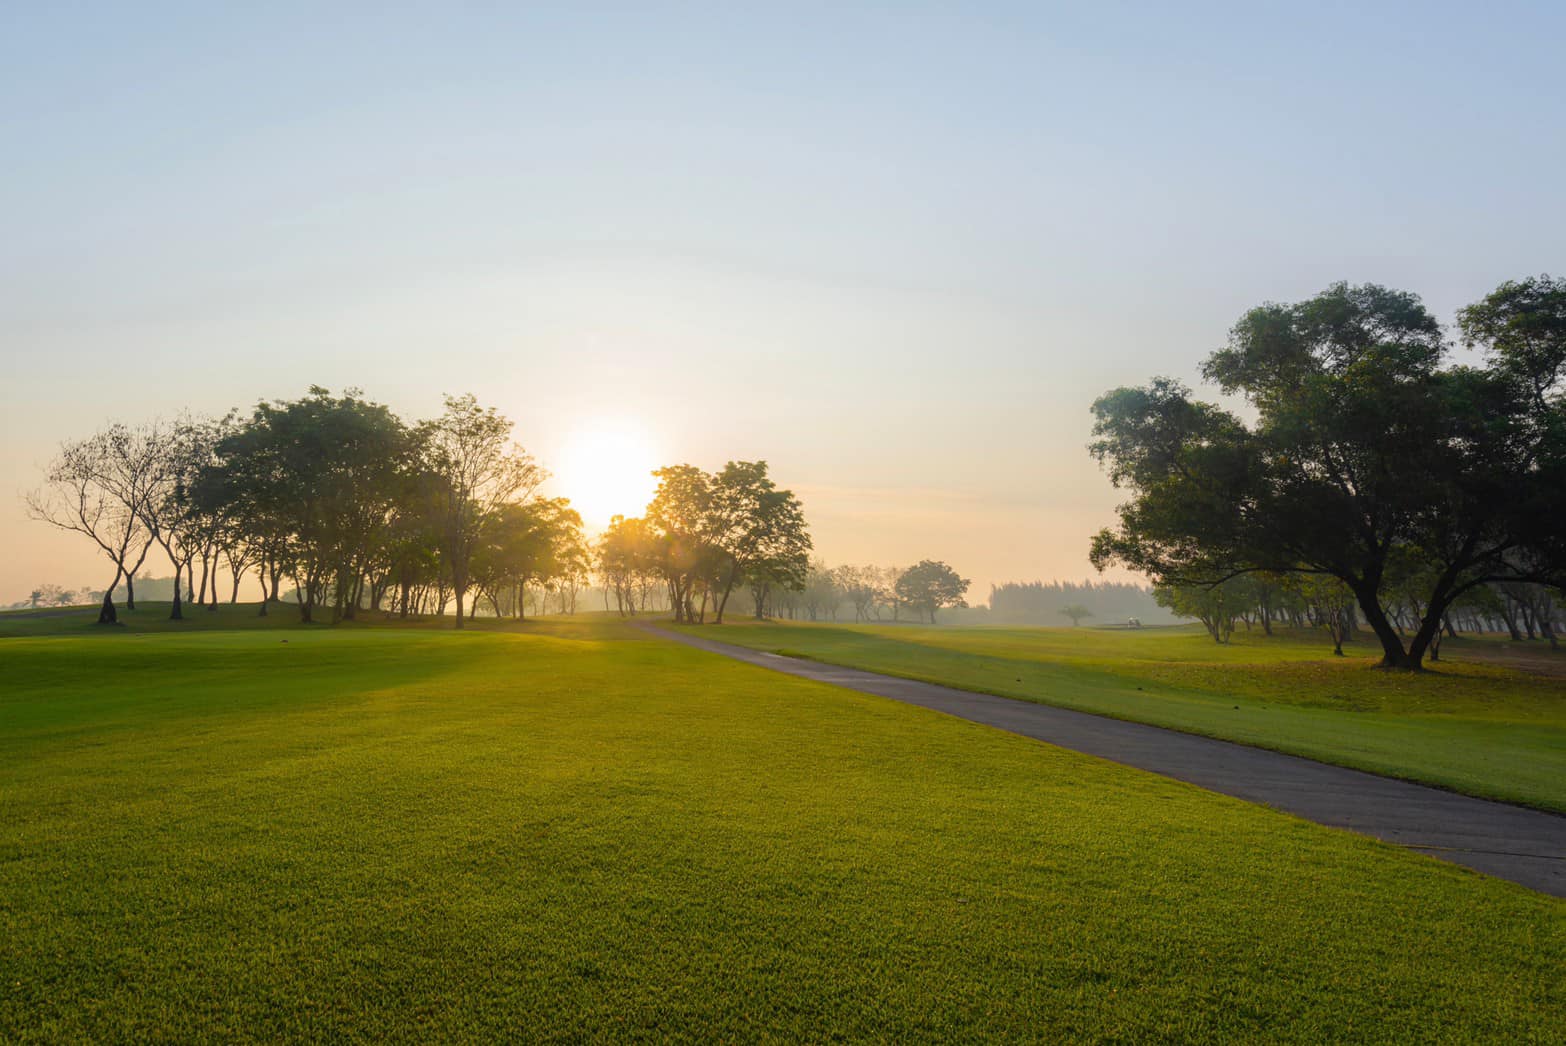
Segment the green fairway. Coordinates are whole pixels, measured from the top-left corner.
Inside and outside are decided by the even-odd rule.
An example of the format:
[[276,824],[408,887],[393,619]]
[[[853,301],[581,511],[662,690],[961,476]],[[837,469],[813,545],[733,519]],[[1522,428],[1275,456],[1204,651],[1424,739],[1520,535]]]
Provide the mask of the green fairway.
[[0,641],[0,1039],[506,1037],[857,1038],[1550,1039],[1565,1018],[1566,905],[1503,882],[1190,787],[929,712],[740,665],[597,620],[550,623],[503,632],[283,627],[183,634],[125,629]]
[[1490,653],[1483,641],[1448,642],[1447,660],[1421,675],[1376,670],[1374,653],[1364,648],[1345,658],[1334,658],[1318,633],[1275,636],[1239,632],[1229,646],[1218,646],[1196,627],[1142,630],[949,628],[742,622],[717,627],[693,625],[694,633],[735,644],[1165,726],[1261,746],[1487,797],[1566,812],[1566,678],[1550,678],[1473,660],[1473,652]]

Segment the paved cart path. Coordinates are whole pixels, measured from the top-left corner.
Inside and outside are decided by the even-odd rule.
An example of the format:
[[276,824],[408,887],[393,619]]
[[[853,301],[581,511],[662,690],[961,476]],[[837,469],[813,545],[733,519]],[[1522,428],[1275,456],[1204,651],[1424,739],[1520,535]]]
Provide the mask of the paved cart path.
[[1566,817],[1481,799],[1237,743],[1020,700],[967,691],[759,651],[660,628],[650,628],[665,638],[780,672],[924,707],[1186,782],[1252,802],[1264,804],[1324,825],[1355,831],[1557,896],[1566,898]]

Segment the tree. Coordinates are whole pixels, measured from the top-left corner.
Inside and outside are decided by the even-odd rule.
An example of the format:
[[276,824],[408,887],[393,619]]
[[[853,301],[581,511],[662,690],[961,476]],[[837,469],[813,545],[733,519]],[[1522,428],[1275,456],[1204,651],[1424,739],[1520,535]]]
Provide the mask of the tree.
[[[1443,366],[1447,346],[1441,329],[1414,295],[1378,287],[1338,284],[1305,303],[1254,308],[1232,330],[1228,347],[1211,355],[1202,372],[1225,392],[1242,394],[1258,416],[1251,426],[1168,379],[1110,392],[1096,401],[1093,453],[1131,498],[1118,509],[1119,525],[1096,536],[1091,553],[1096,566],[1121,563],[1167,584],[1213,585],[1245,573],[1336,577],[1353,593],[1361,613],[1382,645],[1384,666],[1419,668],[1450,604],[1472,587],[1496,580],[1545,580],[1548,567],[1522,555],[1531,544],[1547,559],[1553,525],[1537,523],[1537,514],[1564,496],[1543,490],[1541,476],[1566,474],[1557,391],[1539,400],[1517,376],[1499,345],[1489,368]],[[1429,566],[1416,629],[1405,645],[1383,601],[1398,556],[1414,556]],[[1558,391],[1559,371],[1536,376]]]
[[720,554],[712,544],[710,532],[711,478],[699,468],[686,464],[657,469],[659,485],[648,508],[646,518],[657,537],[656,561],[667,586],[676,622],[698,621],[694,595],[702,591],[702,617],[705,613],[706,587],[715,572],[714,568]]
[[1320,575],[1299,575],[1288,580],[1290,586],[1306,600],[1315,622],[1326,629],[1333,642],[1334,656],[1344,656],[1342,647],[1351,630],[1356,603],[1352,591],[1341,581],[1333,577]]
[[420,427],[426,468],[436,480],[437,524],[441,553],[452,584],[456,608],[456,628],[464,627],[464,600],[470,581],[471,558],[481,539],[484,525],[505,503],[528,500],[547,474],[524,450],[511,441],[512,423],[493,408],[482,408],[471,394],[458,397],[446,396],[443,416]]
[[1179,616],[1198,619],[1216,643],[1224,645],[1230,641],[1243,601],[1235,578],[1215,585],[1186,585],[1168,584],[1155,587],[1154,597],[1157,602]]
[[730,462],[707,483],[705,538],[726,560],[719,584],[715,622],[720,624],[735,583],[745,578],[764,592],[774,586],[796,591],[803,589],[811,545],[802,506],[791,491],[778,488],[768,476],[766,462]]
[[964,596],[970,584],[969,580],[961,578],[949,565],[940,561],[924,560],[903,572],[896,580],[894,589],[898,603],[927,615],[930,623],[935,624],[937,610],[944,607],[966,607]]
[[660,573],[664,576],[677,621],[704,622],[709,602],[715,607],[715,623],[720,623],[735,586],[743,582],[751,587],[759,616],[764,610],[769,590],[800,591],[809,568],[810,539],[802,507],[792,491],[778,488],[769,476],[766,462],[729,462],[715,475],[686,464],[656,470],[659,483],[645,520],[657,538]]
[[198,421],[184,419],[174,425],[163,442],[154,493],[144,505],[143,518],[148,530],[169,558],[173,571],[170,620],[183,620],[181,580],[197,552],[202,536],[204,518],[200,506],[191,494],[197,475],[209,462],[213,449],[209,427]]
[[98,622],[109,625],[118,621],[112,595],[122,579],[126,581],[126,608],[134,611],[134,577],[152,546],[152,537],[144,521],[149,501],[155,496],[162,460],[163,428],[155,424],[135,428],[116,423],[88,438],[64,443],[46,470],[46,485],[27,496],[28,515],[62,530],[82,534],[94,542],[115,568],[111,583],[104,589]]
[[495,615],[524,616],[525,590],[529,582],[545,587],[564,582],[567,595],[586,569],[587,555],[580,516],[564,497],[503,505],[483,529],[483,538],[473,557],[472,577],[476,587],[489,597]]
[[809,620],[816,621],[825,616],[836,621],[838,608],[843,599],[843,591],[839,585],[840,570],[828,568],[824,561],[816,560],[810,563],[801,595],[804,608]]
[[45,583],[32,590],[29,597],[29,605],[34,608],[41,606],[47,607],[68,605],[73,600],[75,593],[67,590],[57,584]]
[[396,503],[407,490],[417,444],[398,418],[385,406],[365,400],[356,389],[337,396],[315,385],[305,397],[292,401],[259,403],[248,420],[216,441],[213,467],[224,472],[224,485],[247,492],[237,516],[252,528],[271,569],[290,572],[298,593],[301,621],[314,621],[314,608],[333,598],[334,619],[352,615],[361,597],[362,582],[378,546],[388,541]]
[[1516,573],[1566,592],[1566,279],[1543,276],[1502,284],[1495,292],[1459,313],[1459,325],[1465,345],[1482,350],[1512,399],[1525,405],[1508,434],[1517,440],[1518,467],[1525,482],[1505,504],[1509,532],[1517,539]]
[[1080,604],[1074,603],[1060,609],[1059,613],[1070,618],[1074,627],[1078,626],[1081,620],[1093,616],[1093,611]]
[[599,575],[606,588],[613,591],[618,612],[623,616],[636,614],[645,594],[649,580],[656,580],[658,573],[656,546],[657,540],[645,520],[615,515],[600,538],[596,550]]

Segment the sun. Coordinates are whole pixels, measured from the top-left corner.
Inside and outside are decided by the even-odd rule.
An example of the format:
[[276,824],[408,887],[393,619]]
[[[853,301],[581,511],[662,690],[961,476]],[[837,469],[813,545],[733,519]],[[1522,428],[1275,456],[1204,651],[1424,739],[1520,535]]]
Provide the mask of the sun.
[[656,450],[646,432],[634,424],[616,421],[601,420],[577,430],[565,443],[556,474],[556,483],[562,495],[569,498],[590,529],[603,528],[613,515],[640,516],[656,489],[657,481],[650,473],[659,466]]

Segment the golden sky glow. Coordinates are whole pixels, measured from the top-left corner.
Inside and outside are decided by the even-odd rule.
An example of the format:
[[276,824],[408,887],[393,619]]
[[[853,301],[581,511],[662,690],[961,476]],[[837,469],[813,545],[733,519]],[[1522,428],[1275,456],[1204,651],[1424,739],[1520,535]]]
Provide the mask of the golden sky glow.
[[656,479],[650,474],[662,464],[658,449],[643,427],[634,422],[600,417],[582,421],[565,440],[550,488],[569,498],[589,530],[601,530],[613,515],[637,516],[641,514],[656,489]]
[[[1414,290],[1442,320],[1505,280],[1561,268],[1566,206],[1556,184],[1566,153],[1559,125],[1560,4],[1533,12],[1527,34],[1481,5],[1450,5],[1421,19],[1421,47],[1408,47],[1408,14],[1391,6],[1333,19],[1306,5],[1276,5],[1204,23],[1180,5],[1147,5],[1130,21],[1113,5],[1013,5],[1003,15],[833,4],[812,14],[787,4],[722,18],[627,5],[611,19],[575,5],[458,6],[436,18],[378,10],[375,33],[352,8],[311,8],[307,31],[276,5],[198,5],[170,18],[124,3],[83,16],[75,4],[16,5],[0,34],[0,155],[0,605],[43,583],[101,587],[111,574],[91,543],[26,520],[21,500],[57,447],[106,423],[250,409],[255,401],[356,386],[410,423],[439,413],[442,393],[472,393],[516,422],[515,438],[555,476],[543,493],[570,497],[594,529],[615,512],[640,513],[656,466],[760,459],[803,500],[819,556],[832,563],[947,561],[984,597],[992,581],[1085,577],[1090,536],[1112,519],[1118,496],[1086,453],[1094,397],[1162,374],[1197,384],[1199,364],[1248,307],[1307,298],[1338,279]],[[168,575],[166,557],[151,555],[144,571]]]

